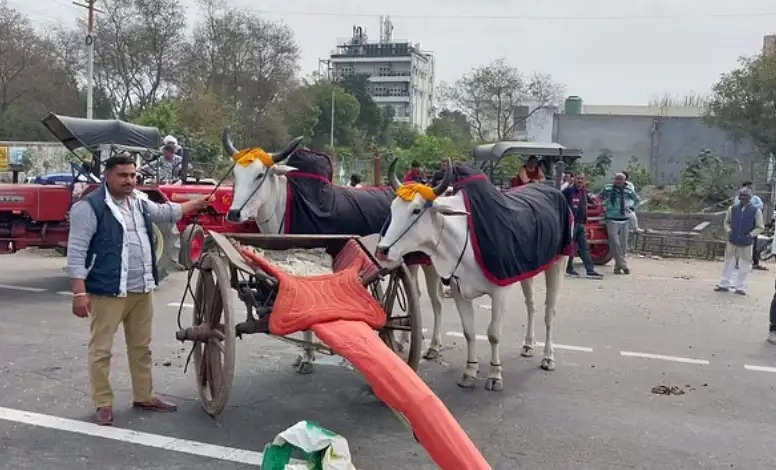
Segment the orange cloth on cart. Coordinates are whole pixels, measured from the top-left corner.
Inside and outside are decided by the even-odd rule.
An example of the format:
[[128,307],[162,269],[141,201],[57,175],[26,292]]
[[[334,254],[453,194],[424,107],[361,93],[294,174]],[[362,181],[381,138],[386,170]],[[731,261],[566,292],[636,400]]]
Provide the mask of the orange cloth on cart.
[[385,325],[385,314],[378,303],[362,285],[358,275],[361,264],[361,259],[347,268],[332,274],[312,276],[298,276],[290,274],[270,264],[254,251],[244,249],[241,254],[279,282],[278,290],[269,320],[269,329],[272,334],[282,336],[300,331],[309,330],[312,324],[337,320],[357,320],[365,322],[374,329],[378,329]]
[[269,263],[252,250],[244,249],[240,251],[246,259],[277,279],[279,284],[269,323],[271,334],[285,335],[304,330],[311,330],[336,353],[350,361],[361,373],[381,400],[407,418],[419,443],[425,448],[435,463],[444,470],[483,470],[491,468],[465,432],[443,403],[402,359],[387,347],[375,330],[385,325],[385,314],[377,302],[361,284],[358,273],[367,258],[354,256],[352,265],[334,274],[308,277],[293,276]]
[[319,323],[312,326],[313,332],[336,353],[346,358],[357,368],[372,387],[377,397],[407,418],[418,440],[438,466],[445,470],[482,470],[491,468],[465,432],[443,403],[402,359],[387,347],[375,332],[365,322],[351,321],[333,321],[325,323]]

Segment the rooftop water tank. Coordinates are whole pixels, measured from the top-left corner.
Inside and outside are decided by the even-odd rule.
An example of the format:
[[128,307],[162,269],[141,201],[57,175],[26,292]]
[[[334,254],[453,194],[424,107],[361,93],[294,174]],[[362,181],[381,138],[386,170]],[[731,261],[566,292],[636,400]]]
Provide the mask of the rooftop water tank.
[[581,97],[577,96],[569,96],[565,101],[565,113],[571,115],[578,115],[582,113],[582,107],[583,101]]

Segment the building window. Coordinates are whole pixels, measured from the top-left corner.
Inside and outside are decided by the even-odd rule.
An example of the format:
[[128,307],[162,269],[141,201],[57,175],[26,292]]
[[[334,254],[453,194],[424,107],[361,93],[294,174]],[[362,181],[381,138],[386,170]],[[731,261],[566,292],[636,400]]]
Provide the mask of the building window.
[[378,75],[381,76],[391,76],[392,74],[392,69],[391,64],[380,64],[378,68]]

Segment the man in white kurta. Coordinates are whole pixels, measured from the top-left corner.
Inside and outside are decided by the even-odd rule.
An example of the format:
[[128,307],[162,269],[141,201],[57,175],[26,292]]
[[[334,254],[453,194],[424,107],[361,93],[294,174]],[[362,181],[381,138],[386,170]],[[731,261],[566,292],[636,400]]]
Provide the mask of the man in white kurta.
[[764,230],[764,225],[762,211],[751,203],[752,191],[748,188],[742,188],[739,192],[738,198],[739,202],[728,209],[724,222],[724,226],[728,236],[728,241],[725,252],[725,261],[720,282],[714,289],[719,292],[726,292],[733,288],[736,294],[745,295],[745,280],[752,266],[752,256],[753,244],[758,234]]

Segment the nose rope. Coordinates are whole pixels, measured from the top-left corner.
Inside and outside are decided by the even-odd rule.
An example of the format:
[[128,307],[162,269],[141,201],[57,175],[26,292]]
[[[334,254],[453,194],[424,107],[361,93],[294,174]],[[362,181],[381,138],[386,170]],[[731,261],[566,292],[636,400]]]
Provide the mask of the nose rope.
[[221,178],[213,189],[208,196],[209,200],[215,193],[223,183],[228,176],[233,170],[236,163],[233,163],[227,171]]
[[[268,169],[263,175],[259,183],[249,196],[243,203],[238,210],[241,213],[244,208],[251,200],[256,193],[262,186],[266,180],[267,177],[269,173]],[[234,163],[232,166],[234,167]]]
[[[409,230],[417,223],[426,211],[433,204],[430,202],[426,202],[426,203],[418,216],[406,226],[406,227],[394,241],[386,247],[386,251],[388,251],[406,235]],[[382,241],[383,237],[383,231],[387,229],[386,225],[389,223],[390,219],[387,219],[383,226],[381,230],[380,240],[378,242]]]

